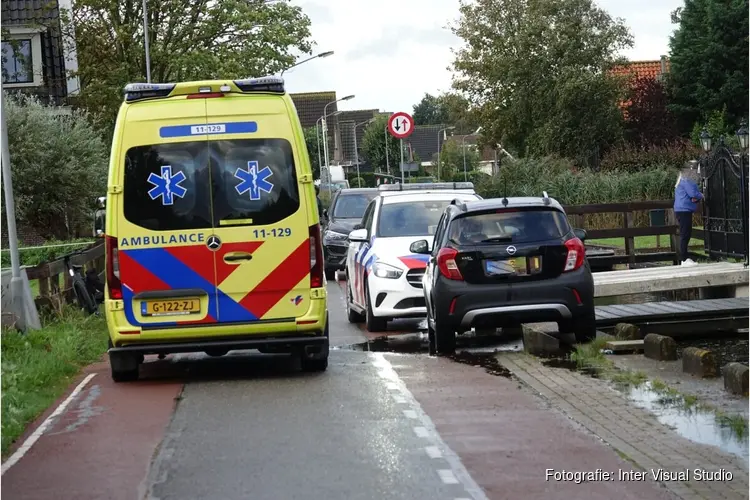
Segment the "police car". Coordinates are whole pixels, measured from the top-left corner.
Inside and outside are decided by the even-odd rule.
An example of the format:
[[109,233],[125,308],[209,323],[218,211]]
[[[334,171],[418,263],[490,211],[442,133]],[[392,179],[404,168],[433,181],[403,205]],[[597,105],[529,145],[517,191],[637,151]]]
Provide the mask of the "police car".
[[366,208],[361,222],[349,235],[349,245],[346,262],[347,293],[346,300],[348,320],[353,323],[365,321],[368,331],[384,331],[389,320],[397,318],[422,317],[426,315],[425,302],[422,289],[422,279],[429,256],[411,253],[410,247],[413,242],[425,239],[431,240],[445,208],[455,199],[466,202],[480,200],[471,182],[457,183],[383,184],[378,187],[379,193]]

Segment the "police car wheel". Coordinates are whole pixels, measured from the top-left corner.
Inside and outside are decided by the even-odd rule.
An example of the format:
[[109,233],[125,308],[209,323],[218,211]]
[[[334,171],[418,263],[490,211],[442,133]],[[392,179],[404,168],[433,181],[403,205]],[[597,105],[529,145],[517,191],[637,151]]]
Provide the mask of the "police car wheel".
[[365,289],[366,311],[366,329],[370,332],[381,332],[387,330],[387,320],[374,316],[371,301],[367,280],[364,284]]

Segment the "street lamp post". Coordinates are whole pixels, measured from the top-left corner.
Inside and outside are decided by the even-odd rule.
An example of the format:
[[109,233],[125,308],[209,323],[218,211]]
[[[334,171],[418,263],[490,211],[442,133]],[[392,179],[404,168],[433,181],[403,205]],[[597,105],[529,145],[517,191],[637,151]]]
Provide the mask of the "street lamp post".
[[437,180],[440,181],[442,176],[440,174],[441,170],[441,165],[440,160],[441,150],[440,135],[443,134],[443,143],[446,139],[445,134],[446,131],[455,129],[455,125],[441,129],[438,133],[437,139],[438,139],[437,143],[438,147],[438,171]]
[[[318,151],[319,167],[323,165],[321,154],[320,141],[321,143],[320,136],[326,134],[321,134],[321,121],[324,117],[322,115],[316,122],[316,136]],[[337,116],[341,111],[335,111],[327,116]]]
[[750,251],[748,247],[748,221],[747,178],[745,174],[745,157],[748,151],[748,137],[749,137],[746,120],[743,118],[740,129],[736,131],[740,147],[740,176],[741,194],[742,214],[743,236],[745,265],[747,268],[750,255]]
[[357,127],[369,124],[373,122],[375,119],[374,117],[369,120],[354,125],[353,131],[354,137],[355,158],[357,175],[358,185],[361,189],[361,183],[360,170],[358,149],[357,138]]
[[327,175],[328,183],[329,197],[331,193],[331,181],[329,161],[328,150],[327,122],[326,120],[327,112],[327,107],[332,104],[336,103],[340,101],[345,101],[353,99],[356,96],[352,95],[349,95],[344,97],[328,103],[324,107],[324,112],[322,118],[323,139],[324,151],[324,157]]
[[[465,182],[468,180],[467,171],[466,155],[465,142],[466,135],[464,135],[462,139],[463,160],[463,164],[465,177]],[[476,135],[481,131],[483,127],[479,126],[477,129],[472,135]]]
[[282,70],[280,76],[283,76],[284,72],[288,71],[288,70],[303,64],[317,58],[324,58],[333,55],[335,51],[326,51],[313,56],[298,62]]

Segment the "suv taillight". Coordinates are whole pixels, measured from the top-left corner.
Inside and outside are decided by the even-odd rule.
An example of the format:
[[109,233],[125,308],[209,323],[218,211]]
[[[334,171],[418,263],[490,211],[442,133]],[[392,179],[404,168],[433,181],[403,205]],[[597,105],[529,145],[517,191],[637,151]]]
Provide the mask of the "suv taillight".
[[564,242],[567,249],[567,256],[564,269],[564,272],[572,271],[578,269],[583,265],[585,257],[585,247],[583,243],[579,238],[576,237]]
[[457,280],[463,280],[463,277],[457,265],[455,258],[458,254],[457,250],[450,248],[443,248],[438,252],[437,261],[438,267],[442,275],[448,279]]
[[319,224],[315,224],[309,227],[310,261],[310,270],[311,288],[318,288],[323,287],[324,267],[321,236],[321,229]]
[[106,282],[109,292],[109,297],[112,299],[122,299],[122,288],[120,279],[119,260],[117,238],[110,236],[106,236],[105,239],[106,265]]

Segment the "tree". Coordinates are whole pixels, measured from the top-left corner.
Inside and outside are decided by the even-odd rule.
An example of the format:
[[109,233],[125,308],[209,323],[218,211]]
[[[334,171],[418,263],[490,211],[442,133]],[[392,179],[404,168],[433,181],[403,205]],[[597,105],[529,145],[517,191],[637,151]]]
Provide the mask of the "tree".
[[317,127],[313,126],[304,129],[304,136],[313,174],[313,179],[318,179],[320,176],[320,157],[319,153],[322,154],[322,144],[319,140],[319,136]]
[[664,86],[660,81],[650,77],[640,77],[632,80],[629,87],[629,102],[627,108],[627,119],[625,125],[626,140],[630,143],[641,147],[658,146],[664,146],[675,141],[678,137],[673,117],[668,108],[668,98]]
[[[467,144],[465,145],[454,138],[443,143],[439,159],[439,179],[444,180],[450,180],[464,172],[464,148],[466,155],[466,171],[471,172],[475,170],[479,167],[480,159],[479,153],[475,146]],[[438,177],[438,155],[435,154],[432,161],[434,175]]]
[[81,222],[90,223],[95,196],[106,195],[108,157],[108,148],[90,124],[85,114],[76,110],[70,115],[61,115],[55,108],[43,105],[36,98],[19,94],[6,94],[8,140],[11,162],[16,214],[19,224],[34,228],[43,237],[61,239],[67,239],[75,236],[75,231]]
[[684,7],[673,14],[673,21],[679,25],[670,38],[670,70],[668,78],[668,90],[671,102],[670,107],[677,120],[680,132],[688,134],[697,121],[707,120],[712,112],[721,112],[726,106],[726,117],[729,127],[736,129],[742,118],[748,115],[748,7],[748,0],[686,0]]
[[454,79],[454,86],[468,97],[471,106],[478,109],[478,122],[483,128],[484,143],[499,144],[522,153],[553,153],[571,155],[606,147],[622,138],[622,116],[616,104],[622,96],[621,81],[609,76],[608,70],[619,61],[617,55],[620,50],[632,45],[632,38],[622,20],[613,19],[590,0],[476,0],[475,2],[461,1],[461,17],[453,32],[464,40],[464,46],[457,51],[454,66],[458,74]]
[[[310,21],[300,8],[285,2],[267,3],[261,0],[148,0],[149,38],[152,82],[167,82],[221,78],[233,79],[277,73],[295,62],[294,52],[310,53],[312,48],[310,37]],[[80,103],[93,113],[106,135],[111,131],[122,97],[122,91],[125,83],[146,81],[142,2],[130,0],[74,0],[71,10],[61,14],[73,31],[64,33],[67,40],[75,38],[79,69],[77,73],[81,83]]]
[[[388,117],[384,115],[377,115],[371,124],[366,127],[362,140],[361,149],[363,156],[375,172],[386,172],[388,167],[392,175],[400,175],[400,163],[401,159],[400,146],[400,141],[384,131],[387,125]],[[404,160],[406,161],[408,157],[408,151],[404,144]],[[386,139],[387,141],[387,148],[388,162],[386,162]]]
[[420,102],[413,107],[413,117],[416,125],[442,125],[455,126],[458,133],[466,133],[471,126],[472,117],[470,113],[468,100],[464,97],[457,93],[451,92],[447,92],[437,96],[426,93]]

